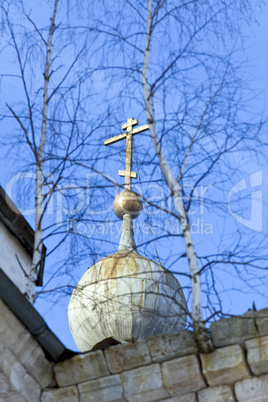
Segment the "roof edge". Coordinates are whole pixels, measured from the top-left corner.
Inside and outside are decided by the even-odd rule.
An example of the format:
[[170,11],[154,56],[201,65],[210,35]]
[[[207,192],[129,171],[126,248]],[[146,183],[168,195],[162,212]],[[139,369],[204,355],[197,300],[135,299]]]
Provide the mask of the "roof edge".
[[8,277],[0,267],[0,297],[15,315],[24,325],[41,346],[49,360],[56,362],[64,360],[79,353],[67,349],[51,330],[49,328],[43,318]]

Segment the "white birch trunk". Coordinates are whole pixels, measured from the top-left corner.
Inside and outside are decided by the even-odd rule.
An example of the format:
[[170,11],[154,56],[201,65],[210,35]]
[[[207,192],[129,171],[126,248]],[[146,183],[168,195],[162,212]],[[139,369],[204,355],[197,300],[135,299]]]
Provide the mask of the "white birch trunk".
[[48,40],[46,43],[46,59],[44,77],[43,103],[42,114],[42,123],[40,144],[36,156],[36,179],[35,202],[35,229],[34,246],[31,270],[29,275],[27,287],[27,294],[29,299],[33,302],[33,288],[36,282],[38,272],[42,258],[42,251],[43,245],[42,241],[43,235],[42,225],[43,209],[43,164],[44,150],[46,142],[47,130],[48,106],[49,99],[48,94],[50,75],[51,52],[52,40],[55,28],[55,21],[58,3],[59,0],[55,0],[54,7],[49,30]]
[[144,93],[146,114],[148,125],[149,123],[151,137],[158,157],[161,170],[165,180],[173,195],[176,208],[179,214],[183,237],[184,239],[191,277],[192,303],[192,312],[191,314],[197,340],[202,350],[205,351],[211,350],[212,345],[205,328],[202,313],[202,309],[201,286],[197,258],[193,244],[191,231],[188,222],[187,213],[184,206],[179,182],[174,177],[159,144],[155,129],[155,122],[153,110],[150,101],[150,90],[147,80],[149,61],[150,44],[151,40],[152,18],[152,0],[148,0],[147,40],[144,55],[144,61],[142,79]]

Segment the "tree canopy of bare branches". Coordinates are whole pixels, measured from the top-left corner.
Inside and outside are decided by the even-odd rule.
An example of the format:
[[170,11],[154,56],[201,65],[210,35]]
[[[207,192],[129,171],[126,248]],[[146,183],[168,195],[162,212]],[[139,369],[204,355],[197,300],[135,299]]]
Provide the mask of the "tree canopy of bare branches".
[[[222,296],[228,287],[225,276],[238,277],[229,287],[254,288],[262,283],[267,267],[265,252],[265,231],[258,220],[264,217],[255,214],[253,219],[236,219],[247,204],[244,192],[232,190],[235,184],[252,173],[252,187],[261,185],[261,168],[265,160],[266,144],[264,138],[265,116],[256,108],[247,83],[248,71],[243,59],[244,33],[247,26],[255,22],[256,8],[262,6],[246,0],[234,2],[230,0],[212,1],[150,0],[143,2],[136,0],[77,2],[70,0],[65,4],[56,0],[44,2],[48,16],[41,17],[24,2],[6,1],[1,7],[4,43],[0,52],[16,59],[16,67],[9,72],[5,65],[1,70],[2,82],[16,81],[19,89],[18,99],[12,98],[2,110],[2,121],[13,121],[17,134],[8,141],[27,156],[24,169],[35,171],[35,220],[36,236],[33,272],[38,269],[42,240],[56,239],[48,251],[68,249],[62,261],[65,268],[86,260],[91,263],[114,248],[114,234],[106,228],[114,219],[110,207],[114,194],[114,185],[123,186],[116,173],[124,158],[122,144],[106,151],[102,144],[109,136],[119,134],[120,127],[131,114],[150,125],[150,135],[145,134],[135,141],[134,159],[140,178],[134,188],[144,199],[145,211],[139,225],[148,228],[147,233],[137,227],[138,245],[147,255],[162,259],[166,267],[179,274],[188,297],[191,322],[200,337],[199,341],[204,351],[208,348],[205,322],[226,313]],[[61,218],[53,221],[47,212],[56,199]],[[79,232],[77,222],[87,225]],[[62,215],[64,208],[70,212]]]

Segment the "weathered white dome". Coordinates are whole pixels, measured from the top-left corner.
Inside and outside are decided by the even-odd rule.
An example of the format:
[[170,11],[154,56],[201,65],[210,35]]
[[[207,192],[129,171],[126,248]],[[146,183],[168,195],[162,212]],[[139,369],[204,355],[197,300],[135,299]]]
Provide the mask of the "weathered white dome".
[[86,271],[73,292],[68,309],[69,325],[76,344],[81,351],[88,351],[100,342],[108,338],[113,337],[123,341],[132,341],[149,337],[157,334],[176,333],[184,330],[187,318],[187,307],[185,298],[178,280],[167,270],[160,265],[139,255],[132,247],[134,240],[132,230],[127,230],[129,222],[125,214],[126,219],[118,252],[102,259]]
[[136,246],[133,233],[133,220],[142,212],[142,201],[140,196],[131,190],[131,179],[137,177],[136,173],[132,171],[132,135],[148,130],[148,124],[132,130],[139,122],[130,117],[122,127],[126,132],[105,141],[105,146],[126,139],[126,162],[124,171],[119,171],[119,175],[125,176],[125,190],[118,194],[114,200],[113,207],[118,218],[123,219],[122,235],[117,253],[104,258],[92,266],[83,276],[73,292],[68,309],[69,325],[74,339],[78,347],[82,352],[90,350],[97,345],[108,340],[115,338],[119,341],[129,342],[159,334],[175,333],[184,330],[187,319],[187,304],[179,282],[173,275],[159,264],[139,255],[136,250]]

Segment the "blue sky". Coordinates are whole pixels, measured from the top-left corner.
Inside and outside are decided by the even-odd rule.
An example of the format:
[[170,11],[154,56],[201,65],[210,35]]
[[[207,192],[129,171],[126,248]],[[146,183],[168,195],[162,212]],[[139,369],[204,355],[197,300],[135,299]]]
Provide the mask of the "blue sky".
[[[251,87],[261,94],[253,101],[266,112],[266,107],[268,91],[268,53],[267,48],[268,26],[267,22],[268,14],[268,6],[265,7],[266,13],[260,14],[259,23],[246,32],[247,38],[245,55],[248,59],[249,65],[248,73],[251,83]],[[221,283],[222,298],[226,311],[235,314],[242,313],[252,306],[252,300],[256,302],[258,309],[267,306],[266,288],[262,288],[263,295],[258,295],[253,288],[251,294],[248,286],[243,292],[244,283],[239,279],[227,272],[220,272],[215,274]],[[224,231],[224,241],[233,241],[228,238],[229,231],[228,224],[233,229],[235,225],[241,228],[240,223],[227,211],[225,220],[218,219],[217,215],[211,215],[209,210],[204,206],[204,210],[197,220],[193,219],[199,234],[194,235],[195,240],[201,252],[206,250],[206,243],[210,244],[210,250],[217,250],[217,242]],[[39,298],[36,304],[36,308],[44,317],[50,327],[63,342],[71,349],[77,349],[69,331],[67,316],[68,297],[60,297],[55,304],[49,294],[45,297]],[[257,198],[257,191],[262,192],[263,202],[263,214],[265,213],[267,194],[267,165],[264,160],[259,161],[243,162],[242,158],[235,161],[238,171],[237,175],[230,184],[229,189],[239,183],[246,186],[247,195],[252,190]],[[1,185],[7,189],[19,168],[20,155],[8,154],[6,148],[1,151],[2,157],[0,179]],[[0,107],[3,111],[6,102],[12,102],[17,95],[19,89],[13,78],[2,82],[2,99]],[[110,232],[106,235],[116,243],[105,249],[101,232],[97,236],[102,254],[111,252],[116,248],[116,244],[119,240],[118,235],[113,240],[113,236]],[[52,258],[48,258],[46,265],[47,275],[52,274],[62,259],[62,255],[57,254]],[[159,255],[165,260],[171,249],[176,247],[176,240],[168,250],[166,243],[159,244],[158,249]],[[251,204],[248,198],[244,205],[243,211],[232,211],[246,219],[250,218]],[[9,54],[5,53],[1,69],[8,67],[10,73],[14,71],[13,61],[8,58]],[[15,194],[10,194],[19,207],[28,209],[33,206],[30,199],[26,205],[20,203],[20,197]],[[260,184],[260,174],[258,174],[258,182],[256,188],[250,189],[252,175],[261,172],[262,184]],[[136,137],[137,150],[148,142],[148,136]],[[41,14],[39,9],[33,7],[33,17],[42,20],[46,14],[46,8]],[[124,168],[112,163],[109,174],[117,180],[117,170]],[[5,121],[1,123],[1,132],[10,132],[10,122]],[[81,276],[88,266],[81,266],[74,274],[77,281]],[[139,244],[143,242],[150,233],[139,234],[137,226],[136,232]],[[156,187],[150,189],[152,196],[160,196],[162,187]],[[150,219],[155,228],[155,237],[157,234],[157,216],[151,215]],[[106,148],[103,152],[112,160],[113,149]],[[213,183],[208,183],[208,188],[199,191],[207,191],[208,196],[213,190]],[[32,226],[34,221],[32,213],[26,216]],[[250,274],[247,278],[254,285],[254,274]],[[106,215],[110,219],[116,221],[110,210]],[[266,230],[267,218],[263,215],[264,230]],[[53,241],[50,240],[46,243],[48,247],[53,247]],[[213,225],[213,234],[209,233],[209,224]],[[66,253],[66,246],[61,247],[61,253]],[[180,277],[181,284],[186,285],[184,278]],[[120,223],[115,223],[116,230],[120,229]],[[239,291],[225,291],[232,288],[239,289]],[[255,232],[248,232],[254,238]],[[140,219],[144,223],[144,214]],[[68,283],[68,276],[63,280]],[[140,124],[145,124],[145,121],[140,121]],[[121,163],[125,163],[122,156]],[[146,253],[146,248],[141,251]]]

